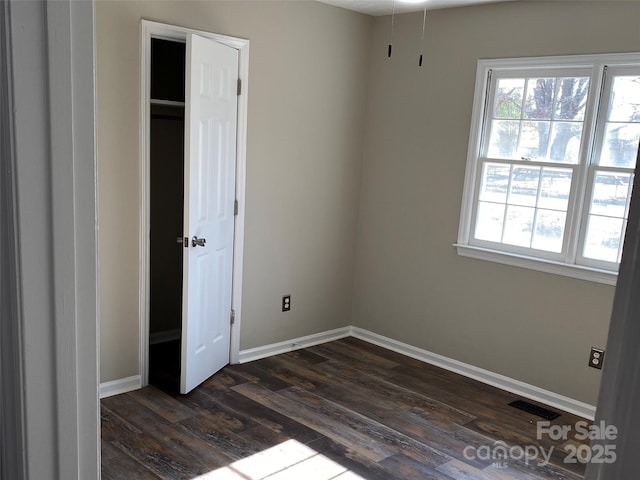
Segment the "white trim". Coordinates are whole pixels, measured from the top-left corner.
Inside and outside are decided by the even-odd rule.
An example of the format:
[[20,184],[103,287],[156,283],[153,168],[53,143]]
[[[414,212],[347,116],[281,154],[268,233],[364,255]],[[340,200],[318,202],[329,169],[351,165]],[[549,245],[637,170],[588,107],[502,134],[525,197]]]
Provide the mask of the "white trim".
[[467,244],[471,234],[470,230],[473,217],[473,199],[475,195],[476,187],[476,178],[479,176],[477,172],[479,167],[478,156],[482,146],[481,144],[482,140],[481,129],[477,127],[483,124],[483,119],[485,115],[485,104],[488,93],[487,89],[489,85],[489,68],[479,61],[477,68],[471,121],[464,182],[458,233],[458,238],[457,243],[462,244]]
[[[66,35],[48,30],[48,41],[49,57],[56,61],[49,61],[49,84],[51,144],[51,166],[53,233],[54,291],[57,298],[54,304],[57,323],[55,333],[57,380],[69,388],[57,389],[57,400],[60,419],[67,419],[59,424],[58,441],[62,448],[58,454],[62,457],[72,458],[79,442],[77,413],[78,409],[78,397],[69,393],[77,391],[78,381],[77,346],[75,336],[77,320],[75,306],[78,301],[74,270],[77,266],[76,235],[69,236],[67,232],[73,232],[75,228],[75,202],[74,177],[68,173],[74,168],[74,119],[72,84],[71,31]],[[62,4],[47,6],[47,20],[64,25],[70,21],[70,9]],[[69,462],[62,469],[64,478],[78,478],[80,474],[76,462]],[[71,119],[70,123],[59,119]]]
[[232,289],[232,300],[231,307],[235,313],[234,318],[235,320],[231,327],[230,363],[238,363],[239,359],[242,310],[243,276],[245,224],[246,173],[248,118],[249,66],[249,51],[250,45],[248,40],[234,39],[226,36],[229,42],[237,41],[239,53],[239,78],[241,82],[241,89],[238,98],[237,136],[236,157],[236,199],[238,203],[238,210],[234,227],[234,247]]
[[602,270],[575,264],[569,264],[538,258],[531,257],[468,245],[454,244],[457,250],[458,255],[466,257],[489,261],[512,266],[521,267],[537,271],[605,284],[615,286],[617,281],[617,273],[606,270]]
[[[518,380],[401,342],[358,327],[349,326],[240,351],[239,356],[239,363],[245,363],[329,342],[351,336],[381,347],[464,376],[498,388],[588,419],[593,420],[595,415],[596,407],[588,404]],[[138,376],[101,384],[101,397],[133,390],[140,388]],[[136,378],[139,384],[136,388]]]
[[478,65],[484,67],[495,68],[503,71],[513,69],[520,70],[524,67],[531,67],[532,69],[547,68],[551,69],[566,68],[590,68],[595,64],[614,64],[617,66],[636,66],[640,60],[640,52],[630,52],[628,53],[613,53],[577,55],[555,56],[525,57],[494,59],[482,59],[478,60]]
[[97,281],[97,227],[95,125],[95,80],[94,3],[68,1],[48,3],[46,11],[50,107],[49,118],[51,158],[52,214],[55,311],[56,381],[57,386],[59,477],[69,479],[99,478],[100,451],[98,330]]
[[92,1],[78,2],[62,0],[54,2],[6,2],[1,6],[8,15],[12,67],[13,107],[10,114],[15,128],[13,132],[18,230],[16,259],[19,268],[17,273],[22,348],[24,429],[27,478],[97,479],[100,475],[100,441],[98,387],[99,344],[97,323],[95,134],[94,99],[94,5]]
[[465,363],[392,339],[358,327],[350,326],[250,349],[240,351],[240,364],[332,341],[351,336],[424,362],[481,382],[571,413],[593,420],[595,413],[595,407],[571,398]]
[[239,357],[241,317],[245,211],[246,172],[249,66],[249,40],[198,30],[175,26],[145,20],[141,20],[141,35],[140,110],[141,114],[140,135],[140,167],[141,189],[139,201],[140,217],[140,238],[139,251],[141,268],[139,282],[139,333],[140,331],[139,366],[142,386],[148,385],[149,317],[149,252],[148,248],[149,216],[149,177],[150,173],[149,156],[149,113],[150,95],[149,81],[150,63],[150,36],[183,42],[189,33],[211,39],[238,50],[239,60],[239,78],[243,87],[238,99],[236,165],[236,198],[238,202],[238,214],[235,221],[234,242],[232,308],[235,312],[235,323],[231,326],[230,363],[238,363]]
[[175,340],[181,339],[181,329],[172,329],[156,332],[150,333],[149,340],[149,345],[154,345],[156,344],[169,342]]
[[510,392],[545,404],[582,417],[593,420],[596,408],[593,406],[579,401],[511,378],[468,364],[380,335],[358,327],[351,327],[352,335],[357,338],[407,356],[462,375]]
[[0,8],[0,154],[4,166],[0,170],[0,299],[0,365],[0,389],[3,393],[0,403],[0,477],[22,480],[27,478],[27,465],[25,404],[23,321],[21,308],[20,269],[20,240],[18,224],[19,211],[17,202],[18,194],[16,187],[17,156],[15,146],[14,127],[13,68],[9,4],[5,1]]
[[347,337],[352,335],[352,327],[343,327],[336,329],[314,334],[285,341],[262,346],[240,351],[239,354],[239,363],[244,363],[308,347],[325,343]]
[[99,390],[100,399],[132,391],[137,390],[142,388],[141,379],[141,375],[137,375],[102,383],[101,382]]
[[140,268],[138,289],[139,307],[139,369],[142,386],[146,386],[148,382],[148,375],[150,294],[150,290],[148,286],[150,275],[149,245],[150,219],[150,166],[149,157],[150,145],[149,141],[150,135],[150,126],[147,120],[150,116],[150,34],[142,22],[140,32],[141,36],[140,41],[141,58],[140,65],[140,113],[141,111],[139,138],[140,177],[139,218],[140,223],[139,232],[139,260]]

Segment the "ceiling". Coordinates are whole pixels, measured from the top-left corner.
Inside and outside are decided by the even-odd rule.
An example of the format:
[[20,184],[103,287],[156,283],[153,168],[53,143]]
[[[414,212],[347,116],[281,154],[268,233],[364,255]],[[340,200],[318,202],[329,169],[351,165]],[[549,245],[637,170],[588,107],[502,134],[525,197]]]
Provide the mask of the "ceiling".
[[[513,0],[395,0],[395,13],[404,13],[421,11],[426,7],[428,10],[486,3],[493,3]],[[394,0],[319,0],[320,2],[371,15],[376,16],[390,15],[394,8]]]

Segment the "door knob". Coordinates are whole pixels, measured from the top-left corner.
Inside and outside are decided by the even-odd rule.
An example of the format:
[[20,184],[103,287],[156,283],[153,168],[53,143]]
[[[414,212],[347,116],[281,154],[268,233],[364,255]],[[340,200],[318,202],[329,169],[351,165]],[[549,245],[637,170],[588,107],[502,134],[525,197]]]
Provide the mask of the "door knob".
[[192,247],[196,247],[199,246],[204,247],[206,243],[206,239],[204,238],[198,238],[197,236],[193,236],[191,241]]

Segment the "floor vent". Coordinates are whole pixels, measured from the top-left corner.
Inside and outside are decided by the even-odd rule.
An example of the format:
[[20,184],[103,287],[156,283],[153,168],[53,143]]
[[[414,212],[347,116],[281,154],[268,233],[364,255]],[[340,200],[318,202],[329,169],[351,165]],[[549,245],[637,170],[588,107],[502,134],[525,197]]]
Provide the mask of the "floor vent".
[[555,412],[551,410],[533,404],[526,401],[521,400],[517,400],[510,403],[508,405],[535,415],[547,420],[553,420],[559,417],[560,413]]

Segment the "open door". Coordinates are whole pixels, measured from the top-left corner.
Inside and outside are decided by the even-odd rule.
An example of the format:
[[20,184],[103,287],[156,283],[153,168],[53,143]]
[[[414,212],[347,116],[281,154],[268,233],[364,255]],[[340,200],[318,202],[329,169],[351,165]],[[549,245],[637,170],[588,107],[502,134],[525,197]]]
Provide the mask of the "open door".
[[185,147],[183,290],[180,392],[187,393],[229,363],[234,229],[238,56],[238,50],[189,33],[186,46]]

